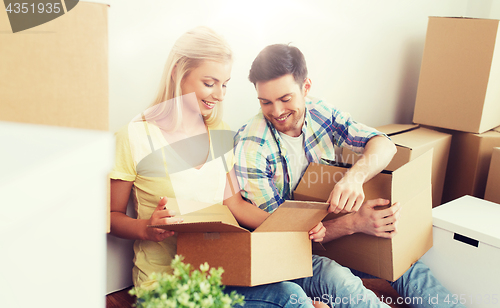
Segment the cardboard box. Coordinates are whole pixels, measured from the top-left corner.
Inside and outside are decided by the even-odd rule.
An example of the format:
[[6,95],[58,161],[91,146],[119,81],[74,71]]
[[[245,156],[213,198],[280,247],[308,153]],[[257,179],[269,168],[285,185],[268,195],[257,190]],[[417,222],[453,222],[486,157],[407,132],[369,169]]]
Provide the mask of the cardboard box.
[[9,121],[102,130],[108,130],[108,58],[107,5],[80,1],[76,6],[65,14],[39,26],[13,34],[6,10],[0,10],[0,68],[0,121]]
[[498,20],[465,18],[435,17],[430,17],[428,25],[414,112],[413,122],[427,125],[474,133],[482,133],[500,125],[500,54]]
[[[0,175],[0,194],[2,198],[2,214],[0,218],[1,246],[0,262],[7,265],[2,270],[0,282],[3,297],[1,307],[33,307],[46,306],[39,302],[55,289],[61,292],[50,306],[93,307],[105,307],[106,263],[105,204],[107,174],[113,165],[114,152],[113,135],[107,132],[8,122],[0,122],[0,139],[4,150],[0,151],[0,158],[3,163]],[[37,286],[26,293],[26,277]],[[85,296],[75,301],[85,291]]]
[[500,307],[500,267],[497,262],[500,258],[500,229],[498,225],[498,217],[500,217],[500,205],[471,196],[464,196],[433,209],[434,246],[420,259],[430,268],[437,279],[449,290],[452,295],[449,299],[450,303],[459,301],[467,307]]
[[489,170],[484,199],[497,203],[500,203],[500,147],[498,147],[493,149],[493,151]]
[[[453,135],[412,124],[391,124],[375,128],[388,135],[397,147],[397,152],[391,161],[385,169],[392,171],[396,170],[403,165],[421,155],[430,149],[433,148],[432,167],[432,178],[431,180],[433,193],[432,197],[433,203],[433,207],[440,205],[441,203],[451,142]],[[359,155],[345,148],[343,150],[343,162],[352,164],[358,160]]]
[[465,195],[472,195],[481,198],[485,197],[484,196],[493,148],[500,146],[500,126],[493,130],[480,134],[457,132],[453,134],[447,171],[443,195],[443,203],[451,201]]
[[[389,199],[391,203],[400,202],[402,206],[402,212],[398,228],[398,234],[392,239],[381,238],[361,233],[356,233],[324,244],[326,251],[314,251],[320,255],[327,256],[340,264],[388,280],[393,281],[397,279],[432,246],[432,222],[431,211],[432,207],[431,192],[431,179],[432,149],[394,171],[383,171],[364,184],[364,189],[366,200],[381,198]],[[318,164],[310,164],[297,188],[294,193],[294,199],[302,200],[325,201],[336,183],[348,169],[343,166],[333,166]],[[334,218],[339,215],[329,215],[326,219]]]
[[168,230],[178,231],[177,244],[177,254],[184,256],[186,263],[192,264],[195,268],[207,261],[212,268],[222,266],[224,270],[222,281],[224,285],[247,286],[253,286],[305,277],[312,276],[312,249],[308,231],[317,225],[327,214],[328,205],[324,203],[310,202],[286,201],[257,228],[252,232],[239,226],[227,207],[222,205],[215,205],[202,210],[181,216],[186,220],[183,224],[155,226]]

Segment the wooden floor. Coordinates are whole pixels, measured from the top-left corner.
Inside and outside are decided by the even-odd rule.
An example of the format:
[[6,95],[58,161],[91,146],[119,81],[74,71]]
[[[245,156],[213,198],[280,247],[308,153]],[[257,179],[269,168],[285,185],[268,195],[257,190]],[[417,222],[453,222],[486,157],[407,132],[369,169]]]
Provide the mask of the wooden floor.
[[[379,298],[383,298],[383,301],[391,307],[396,308],[409,308],[409,306],[405,304],[397,304],[398,293],[393,289],[387,281],[380,279],[362,279],[365,286],[373,291]],[[113,293],[106,296],[106,308],[125,308],[132,307],[132,304],[135,303],[135,298],[128,294],[129,289],[125,289],[125,290]]]

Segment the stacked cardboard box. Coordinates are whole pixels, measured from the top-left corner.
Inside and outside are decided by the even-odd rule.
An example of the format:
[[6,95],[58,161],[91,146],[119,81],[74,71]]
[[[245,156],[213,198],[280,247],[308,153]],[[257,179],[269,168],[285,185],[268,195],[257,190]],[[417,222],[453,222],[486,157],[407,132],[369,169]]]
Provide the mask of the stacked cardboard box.
[[496,127],[500,125],[500,35],[498,20],[466,18],[430,17],[429,20],[413,119],[415,123],[423,124],[445,129],[453,135],[442,201],[447,202],[467,194],[483,198],[492,148],[500,145],[500,133]]
[[500,147],[493,148],[493,152],[489,170],[484,199],[500,204]]
[[108,62],[107,5],[94,3],[80,2],[70,11],[60,17],[31,29],[12,34],[7,13],[4,9],[0,14],[0,29],[3,33],[0,37],[0,98],[0,121],[8,121],[100,130],[108,130]]
[[430,17],[429,19],[417,94],[413,122],[460,131],[476,133],[482,133],[500,125],[500,54],[498,20],[464,18]]
[[477,134],[462,132],[453,132],[452,144],[450,154],[443,197],[443,203],[449,202],[465,195],[471,195],[480,198],[484,197],[489,168],[494,147],[500,146],[500,126],[495,129],[481,134]]

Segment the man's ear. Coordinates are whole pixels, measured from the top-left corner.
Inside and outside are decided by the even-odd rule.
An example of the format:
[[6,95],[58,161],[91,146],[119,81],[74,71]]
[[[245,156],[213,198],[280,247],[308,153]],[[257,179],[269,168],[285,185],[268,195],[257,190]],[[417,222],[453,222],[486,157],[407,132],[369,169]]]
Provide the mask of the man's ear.
[[312,84],[312,83],[311,79],[307,78],[306,78],[303,84],[302,88],[302,92],[305,98],[305,96],[307,96],[311,88]]

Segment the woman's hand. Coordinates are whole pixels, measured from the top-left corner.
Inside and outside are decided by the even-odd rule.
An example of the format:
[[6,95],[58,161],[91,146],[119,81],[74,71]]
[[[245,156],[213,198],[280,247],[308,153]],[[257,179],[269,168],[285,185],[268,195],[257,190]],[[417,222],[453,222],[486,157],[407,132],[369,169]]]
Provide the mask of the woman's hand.
[[325,236],[326,232],[326,228],[323,226],[322,222],[319,222],[314,228],[309,231],[310,239],[316,242],[321,242]]
[[[160,199],[157,207],[154,211],[151,217],[148,221],[147,225],[155,225],[172,224],[179,223],[183,221],[183,219],[174,217],[176,213],[174,210],[170,210],[165,207],[168,201],[168,198],[164,197]],[[174,235],[176,233],[173,231],[168,231],[163,229],[146,227],[146,236],[145,240],[153,241],[158,242],[162,241],[166,238]]]

